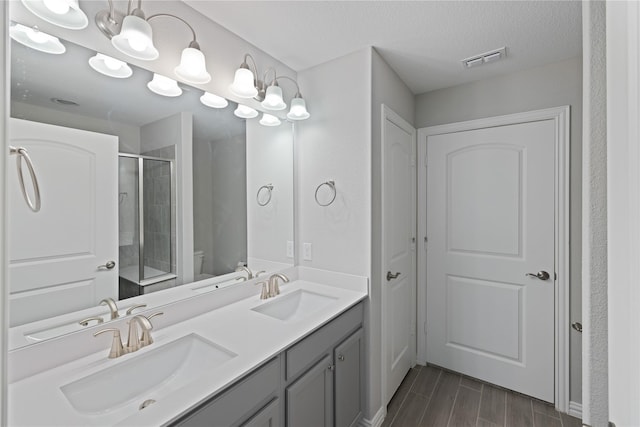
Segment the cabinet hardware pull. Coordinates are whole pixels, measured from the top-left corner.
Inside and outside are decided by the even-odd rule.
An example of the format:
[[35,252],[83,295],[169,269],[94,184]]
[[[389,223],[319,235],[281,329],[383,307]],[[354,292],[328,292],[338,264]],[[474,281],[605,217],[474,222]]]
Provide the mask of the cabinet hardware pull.
[[344,361],[345,359],[344,355],[340,354],[338,357],[339,362],[340,361]]
[[335,367],[335,365],[329,365],[328,368],[328,370],[333,371],[334,371]]

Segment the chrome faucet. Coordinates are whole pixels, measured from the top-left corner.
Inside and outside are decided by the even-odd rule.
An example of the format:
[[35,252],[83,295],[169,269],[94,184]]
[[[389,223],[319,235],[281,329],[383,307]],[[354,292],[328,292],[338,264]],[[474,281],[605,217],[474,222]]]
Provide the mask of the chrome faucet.
[[280,292],[279,288],[278,279],[281,279],[284,283],[288,283],[289,281],[288,277],[281,273],[277,273],[270,276],[268,284],[269,289],[268,294],[269,297],[273,297],[277,296]]
[[254,278],[253,274],[249,268],[243,265],[238,265],[235,270],[235,272],[239,272],[243,271],[247,273],[248,277],[247,276],[247,280],[253,279]]
[[108,306],[109,310],[110,310],[111,320],[113,320],[119,317],[118,310],[116,303],[112,298],[106,298],[102,300],[101,300],[99,305],[104,305]]
[[[149,344],[153,342],[148,332],[154,328],[149,320],[149,319],[142,315],[137,315],[132,317],[129,323],[129,327],[128,338],[125,350],[128,353],[134,352],[138,350],[144,346]],[[142,329],[142,334],[147,333],[148,339],[148,344],[142,344],[140,336],[138,333],[138,326],[139,324],[141,331]]]

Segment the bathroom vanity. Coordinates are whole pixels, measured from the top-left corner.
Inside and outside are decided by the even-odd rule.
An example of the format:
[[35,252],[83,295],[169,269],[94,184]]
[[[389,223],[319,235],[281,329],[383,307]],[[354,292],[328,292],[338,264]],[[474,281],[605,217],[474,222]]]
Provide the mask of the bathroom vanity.
[[[260,288],[254,279],[242,285],[209,293],[199,293],[195,297],[162,307],[163,316],[153,317],[153,343],[135,352],[111,359],[107,358],[112,340],[111,334],[106,333],[94,338],[93,334],[105,327],[99,325],[81,333],[72,334],[10,352],[10,367],[16,377],[9,385],[10,425],[81,425],[262,426],[300,426],[305,425],[352,426],[360,419],[363,399],[364,359],[363,324],[364,300],[368,294],[367,278],[298,267],[290,270],[290,282],[281,286],[281,294],[265,300],[260,300]],[[54,349],[68,352],[69,356],[50,366],[37,368],[27,374],[24,365],[37,358],[35,353]],[[234,302],[205,310],[209,300],[220,299],[225,292]],[[109,324],[125,336],[129,317]],[[89,348],[81,358],[77,352],[80,342]],[[147,316],[159,311],[158,307],[140,313]],[[33,402],[38,402],[38,411],[33,411]]]

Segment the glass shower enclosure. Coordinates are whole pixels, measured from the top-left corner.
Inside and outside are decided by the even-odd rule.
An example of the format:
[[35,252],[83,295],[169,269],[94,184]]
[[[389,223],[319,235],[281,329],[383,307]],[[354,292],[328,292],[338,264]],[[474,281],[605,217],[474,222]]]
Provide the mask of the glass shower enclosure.
[[174,167],[172,160],[142,155],[120,153],[119,158],[119,256],[120,260],[119,281],[120,299],[131,297],[174,286],[176,274],[175,251],[175,190]]

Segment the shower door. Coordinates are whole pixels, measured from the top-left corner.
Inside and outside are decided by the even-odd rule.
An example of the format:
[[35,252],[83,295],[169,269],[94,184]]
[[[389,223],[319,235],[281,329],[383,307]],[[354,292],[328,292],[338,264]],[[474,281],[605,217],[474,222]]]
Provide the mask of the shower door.
[[175,278],[175,260],[172,206],[174,182],[173,175],[173,164],[171,160],[147,156],[124,154],[120,154],[119,167],[119,237],[121,269],[119,276],[137,285],[144,286]]

